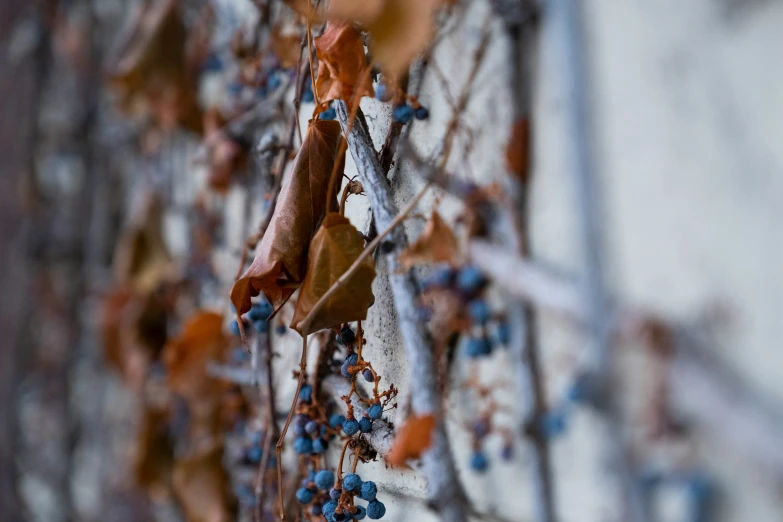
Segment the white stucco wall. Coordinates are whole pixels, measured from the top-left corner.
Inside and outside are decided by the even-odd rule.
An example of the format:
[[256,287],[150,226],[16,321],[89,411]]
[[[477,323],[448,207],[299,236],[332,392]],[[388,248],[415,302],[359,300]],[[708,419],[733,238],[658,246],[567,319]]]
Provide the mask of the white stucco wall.
[[[714,349],[756,387],[783,407],[783,363],[778,347],[783,331],[783,247],[777,227],[783,218],[783,148],[778,146],[783,125],[783,2],[749,2],[729,10],[727,1],[703,0],[677,1],[593,0],[586,2],[600,174],[604,198],[609,282],[617,296],[681,321],[700,316],[718,303],[729,305],[733,321],[722,326]],[[553,30],[544,17],[535,104],[535,161],[532,228],[533,251],[539,259],[579,273],[573,192],[565,154],[563,93],[553,49]],[[454,173],[486,184],[504,175],[503,153],[510,124],[507,49],[498,19],[493,21],[494,36],[462,122],[473,138],[461,132],[448,168]],[[558,511],[563,522],[615,521],[617,503],[600,456],[594,414],[579,410],[571,417],[568,434],[552,443]],[[491,473],[481,478],[466,469],[470,444],[462,424],[471,418],[471,402],[464,391],[456,390],[450,396],[449,429],[466,489],[479,512],[496,513],[504,520],[530,520],[532,515],[528,473],[521,444],[514,463],[502,463],[498,438],[490,439]],[[720,520],[783,520],[783,507],[778,488],[716,436],[696,430],[696,461],[716,478],[723,494]],[[366,354],[385,379],[402,389],[401,406],[408,386],[406,366],[382,263],[374,287],[376,299],[366,324],[369,345]],[[377,481],[389,522],[434,520],[422,505],[425,481],[410,471],[389,470],[380,462],[360,467],[361,476]],[[451,96],[458,96],[470,68],[470,59],[489,11],[487,3],[477,0],[471,3],[465,25],[439,44],[432,58],[449,78]],[[568,381],[581,347],[578,336],[555,319],[543,315],[541,336],[548,397],[557,401]],[[439,78],[429,70],[421,81],[420,100],[432,110],[430,121],[412,123],[411,137],[423,153],[438,151],[450,113]],[[241,221],[244,195],[236,188],[225,201],[228,251],[237,251],[243,243]],[[294,332],[276,340],[278,378],[284,387],[298,358],[300,341]],[[390,118],[390,107],[368,99],[362,103],[377,147],[384,141]],[[394,171],[393,182],[400,207],[422,186],[417,175],[404,166]],[[508,353],[499,352],[481,366],[486,379],[507,380]],[[460,206],[433,190],[419,207],[426,211],[440,197],[439,211],[452,223]],[[369,216],[365,199],[352,196],[346,214],[363,231]],[[235,268],[235,258],[226,252],[218,253],[227,296]],[[674,491],[664,503],[675,521],[681,499]],[[423,220],[411,219],[405,227],[412,238],[423,228]],[[513,386],[498,394],[503,403],[514,404]],[[452,379],[461,381],[467,369],[459,362]],[[289,398],[281,393],[279,408],[287,410]],[[304,129],[310,107],[303,107],[301,121]],[[346,173],[351,177],[356,171],[349,158]],[[637,364],[631,370],[644,372],[645,366]]]

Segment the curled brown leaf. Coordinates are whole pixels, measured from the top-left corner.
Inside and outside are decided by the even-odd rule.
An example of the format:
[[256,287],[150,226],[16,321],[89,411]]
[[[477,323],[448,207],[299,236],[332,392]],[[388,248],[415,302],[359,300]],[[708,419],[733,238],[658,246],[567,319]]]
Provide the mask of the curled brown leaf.
[[319,60],[319,65],[315,87],[321,104],[317,109],[317,113],[327,109],[329,101],[339,99],[351,103],[355,96],[373,96],[372,84],[362,42],[360,33],[352,24],[345,22],[329,22],[323,35],[314,39],[316,54]]
[[338,209],[336,194],[327,195],[330,176],[336,161],[338,173],[342,173],[344,166],[344,156],[338,157],[342,138],[340,125],[337,121],[312,120],[295,161],[290,176],[281,190],[274,214],[260,244],[258,252],[252,264],[231,289],[231,300],[240,316],[251,309],[251,297],[263,293],[276,309],[283,305],[301,284],[305,277],[309,245],[327,211]]
[[[307,274],[300,291],[291,327],[303,334],[301,322],[310,312],[318,301],[327,291],[347,270],[362,253],[364,246],[363,238],[353,225],[344,217],[335,213],[329,213],[311,243],[308,262]],[[342,287],[335,291],[311,320],[307,334],[346,322],[365,320],[367,311],[373,300],[372,285],[375,275],[374,262],[369,255]]]

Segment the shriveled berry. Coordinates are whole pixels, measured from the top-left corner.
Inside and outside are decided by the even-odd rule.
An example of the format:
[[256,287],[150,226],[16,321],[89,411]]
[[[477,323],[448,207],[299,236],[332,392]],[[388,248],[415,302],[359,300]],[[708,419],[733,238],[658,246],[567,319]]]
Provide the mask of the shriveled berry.
[[321,470],[316,473],[314,480],[315,484],[322,490],[327,491],[331,489],[334,484],[335,476],[333,472],[329,470]]
[[374,376],[372,371],[368,368],[364,369],[366,370],[363,370],[362,374],[364,378],[367,382],[374,382]]
[[321,506],[317,504],[313,504],[310,509],[310,513],[315,516],[320,515],[321,513]]
[[349,344],[355,342],[355,333],[350,327],[346,326],[341,329],[341,333],[340,333],[343,344]]
[[375,520],[380,519],[386,514],[386,509],[383,503],[377,500],[374,500],[368,504],[366,511],[369,518]]
[[354,491],[360,489],[362,485],[362,481],[359,475],[355,473],[348,473],[343,478],[343,488],[349,491]]
[[376,499],[377,491],[377,487],[375,483],[371,481],[367,481],[362,484],[360,490],[359,497],[364,500],[368,501],[372,501]]
[[279,335],[283,335],[287,334],[289,329],[288,328],[285,324],[277,324],[275,328],[275,332]]
[[313,492],[305,488],[301,488],[296,491],[296,498],[299,503],[304,504],[308,504],[313,500],[314,496]]
[[383,413],[383,408],[380,403],[376,403],[369,407],[368,413],[369,417],[376,420],[381,418]]
[[416,119],[419,120],[425,120],[429,118],[429,111],[425,106],[421,106],[416,109],[414,114]]
[[312,386],[308,385],[303,385],[299,392],[298,398],[303,401],[309,403],[312,401]]
[[409,122],[414,116],[414,111],[412,107],[406,104],[401,104],[394,107],[393,112],[393,117],[394,121],[404,124]]
[[474,451],[470,463],[472,469],[480,473],[484,472],[488,469],[489,465],[488,459],[485,454],[481,451]]
[[364,433],[370,433],[372,430],[372,420],[368,417],[362,417],[359,421],[359,427],[361,432]]
[[329,421],[329,426],[332,428],[336,428],[342,425],[345,420],[345,416],[340,414],[334,414],[330,416]]
[[304,429],[307,424],[311,421],[311,418],[307,415],[303,414],[299,414],[294,418],[294,422],[295,426],[298,426]]
[[311,453],[313,448],[311,439],[307,437],[300,437],[295,440],[294,445],[294,449],[296,453],[304,455]]
[[343,431],[345,434],[350,436],[356,434],[360,430],[359,422],[355,418],[351,418],[345,420],[342,425]]
[[335,500],[339,499],[342,493],[342,489],[336,488],[331,488],[329,491],[330,498]]

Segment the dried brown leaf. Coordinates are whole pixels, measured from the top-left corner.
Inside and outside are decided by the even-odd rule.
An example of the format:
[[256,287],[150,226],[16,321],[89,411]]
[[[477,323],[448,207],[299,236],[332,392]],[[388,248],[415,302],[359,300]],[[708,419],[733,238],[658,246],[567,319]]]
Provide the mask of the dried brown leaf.
[[271,39],[271,43],[272,51],[279,60],[281,67],[288,68],[294,67],[298,62],[302,48],[301,47],[302,38],[301,34],[293,33],[286,33],[281,29],[280,25],[276,25],[272,30]]
[[422,233],[416,241],[399,254],[398,258],[403,269],[407,269],[414,265],[430,263],[443,263],[456,264],[460,259],[460,253],[457,238],[449,226],[441,217],[437,211],[433,211],[431,218],[427,223]]
[[[353,225],[344,217],[335,213],[329,213],[311,243],[308,262],[307,274],[301,288],[291,326],[302,334],[299,323],[303,320],[329,288],[339,279],[361,254],[364,248],[363,238]],[[307,334],[343,323],[366,319],[367,310],[373,301],[372,285],[375,275],[373,258],[369,255],[342,287],[327,299],[323,307],[316,313],[311,322]]]
[[423,51],[432,38],[435,11],[443,0],[368,0],[361,2],[350,0],[331,0],[328,14],[331,18],[356,20],[368,30],[371,36],[371,52],[374,59],[388,75],[399,78],[405,71],[416,55]]
[[182,507],[187,522],[229,522],[235,520],[236,505],[231,489],[228,476],[223,465],[223,446],[216,446],[208,451],[175,461],[172,482],[174,492]]
[[319,63],[316,85],[316,90],[321,104],[317,111],[327,110],[329,101],[339,99],[351,103],[355,96],[373,96],[372,84],[360,34],[350,23],[342,22],[329,22],[323,35],[314,39],[315,48]]
[[408,418],[402,427],[398,430],[392,443],[391,449],[385,458],[391,466],[400,466],[410,459],[417,459],[431,446],[432,440],[432,433],[435,426],[435,418],[432,414],[421,416],[412,416]]
[[173,443],[168,433],[169,425],[168,409],[164,408],[156,408],[148,405],[144,408],[141,426],[137,440],[136,458],[134,464],[134,472],[136,483],[151,490],[160,491],[165,490],[169,482],[173,465]]
[[207,376],[207,364],[211,361],[218,361],[222,359],[229,342],[223,331],[222,316],[214,312],[204,311],[197,313],[186,322],[179,337],[168,341],[163,352],[163,361],[167,369],[167,382],[170,389],[184,397],[192,407],[199,402],[206,401],[211,404],[218,395],[220,387],[219,383]]
[[337,210],[336,194],[330,195],[327,210],[327,192],[331,173],[335,162],[339,162],[337,172],[342,173],[344,166],[344,157],[336,158],[342,141],[340,124],[336,121],[312,120],[295,161],[290,176],[281,190],[276,208],[269,226],[260,243],[258,252],[252,264],[231,289],[231,300],[240,316],[251,308],[251,297],[263,293],[276,309],[283,305],[301,284],[305,277],[308,251],[311,241],[328,210]]

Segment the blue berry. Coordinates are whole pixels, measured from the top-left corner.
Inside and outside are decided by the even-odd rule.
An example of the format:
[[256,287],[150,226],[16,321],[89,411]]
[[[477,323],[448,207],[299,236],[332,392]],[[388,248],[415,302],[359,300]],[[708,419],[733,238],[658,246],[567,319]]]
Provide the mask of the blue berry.
[[377,500],[374,500],[368,504],[366,511],[369,518],[375,520],[380,519],[386,514],[386,509],[383,503]]
[[367,481],[362,484],[360,490],[359,497],[364,500],[369,501],[375,500],[377,493],[377,487],[375,483],[371,481]]
[[360,428],[359,423],[355,418],[350,419],[346,419],[342,424],[343,432],[347,435],[352,436],[358,432]]
[[358,354],[350,354],[345,360],[341,367],[341,372],[344,377],[349,378],[351,377],[350,369],[353,365],[354,367],[358,361]]
[[300,427],[304,429],[308,422],[310,422],[311,418],[307,415],[303,414],[299,414],[294,417],[294,425]]
[[314,481],[317,486],[322,490],[327,491],[334,485],[335,477],[334,473],[329,470],[320,470],[315,476]]
[[355,514],[353,515],[355,520],[362,520],[366,517],[367,513],[366,509],[364,507],[360,506],[356,506],[357,510]]
[[310,403],[312,399],[312,386],[308,385],[303,385],[299,392],[298,398],[305,402]]
[[281,85],[281,81],[279,77],[276,73],[272,73],[268,76],[267,80],[267,84],[266,84],[269,89],[276,89]]
[[325,452],[328,448],[328,442],[321,438],[317,438],[313,443],[313,452],[319,454]]
[[336,488],[331,488],[329,491],[329,495],[331,499],[338,500],[340,497],[342,493],[342,489]]
[[492,351],[492,345],[488,339],[484,337],[477,338],[470,338],[467,343],[467,355],[472,358],[476,358],[484,356],[490,355]]
[[296,491],[296,498],[299,503],[304,504],[308,504],[313,500],[314,496],[313,492],[305,488],[301,488]]
[[352,376],[352,375],[349,370],[350,366],[348,362],[349,361],[344,361],[342,365],[341,366],[341,373],[345,378],[349,378],[349,380]]
[[472,301],[468,305],[468,309],[470,317],[477,323],[481,324],[485,324],[489,320],[491,313],[490,308],[486,301],[477,299]]
[[404,124],[409,122],[414,116],[414,111],[412,107],[406,104],[401,104],[394,107],[393,112],[393,117],[394,121]]
[[332,428],[337,428],[337,427],[342,425],[345,420],[345,416],[340,414],[333,414],[329,419],[329,426]]
[[469,265],[462,268],[457,275],[456,284],[460,291],[466,294],[471,295],[480,290],[486,284],[486,280],[483,274],[476,266]]
[[384,102],[389,101],[391,97],[390,94],[391,94],[385,84],[379,83],[375,88],[375,97],[380,101]]
[[383,413],[383,408],[380,403],[375,403],[369,408],[368,413],[369,417],[376,420],[381,418]]
[[304,455],[311,453],[313,448],[312,441],[309,437],[298,437],[294,443],[294,449],[296,453]]
[[301,101],[306,103],[310,103],[314,102],[314,93],[313,93],[311,85],[307,84],[304,88],[301,97]]
[[415,110],[415,118],[418,120],[425,120],[429,118],[429,111],[426,107],[422,106],[421,106],[416,109]]
[[354,473],[348,473],[343,478],[343,488],[349,491],[359,490],[362,485],[362,481],[359,475]]
[[310,511],[312,515],[316,516],[321,514],[321,506],[317,504],[313,504],[315,505],[312,505]]
[[298,425],[294,425],[294,434],[297,436],[304,436],[306,433],[306,429],[301,426]]
[[262,456],[262,452],[261,448],[257,446],[252,446],[254,447],[249,448],[246,455],[247,459],[251,462],[259,462]]
[[318,422],[315,420],[310,420],[305,426],[305,431],[308,433],[314,433],[318,430],[320,426]]
[[247,318],[252,321],[256,321],[268,318],[262,315],[261,306],[258,304],[253,304],[247,314]]
[[269,329],[269,324],[267,321],[263,320],[258,320],[260,321],[254,321],[253,324],[255,330],[259,333],[267,333]]
[[487,470],[489,465],[488,459],[485,454],[481,451],[474,451],[470,463],[472,469],[477,472],[481,473]]
[[361,432],[364,433],[370,433],[372,430],[372,420],[368,417],[362,417],[359,422],[359,427]]
[[340,335],[342,342],[346,345],[355,342],[355,333],[350,327],[346,326],[341,329]]
[[280,323],[276,325],[275,332],[279,335],[283,335],[287,334],[289,329],[288,328],[285,324]]
[[511,337],[511,327],[508,321],[504,319],[499,322],[497,326],[497,339],[499,343],[505,345],[509,344]]
[[562,435],[566,430],[566,418],[564,409],[559,408],[557,409],[546,413],[541,419],[541,428],[544,435],[548,438],[553,438]]
[[336,117],[336,111],[333,107],[329,107],[329,108],[321,113],[320,112],[319,118],[322,120],[334,120]]
[[333,515],[337,506],[337,502],[333,500],[330,500],[322,505],[321,509],[322,513],[327,519]]
[[368,368],[367,368],[362,372],[364,379],[368,382],[374,382],[374,376],[372,371]]

